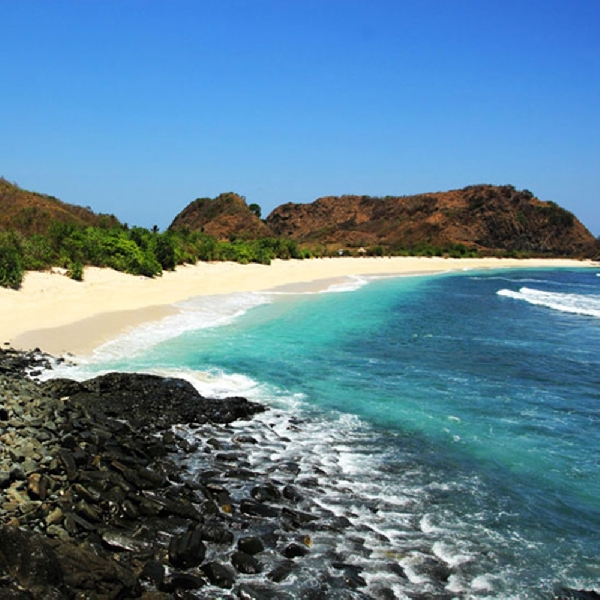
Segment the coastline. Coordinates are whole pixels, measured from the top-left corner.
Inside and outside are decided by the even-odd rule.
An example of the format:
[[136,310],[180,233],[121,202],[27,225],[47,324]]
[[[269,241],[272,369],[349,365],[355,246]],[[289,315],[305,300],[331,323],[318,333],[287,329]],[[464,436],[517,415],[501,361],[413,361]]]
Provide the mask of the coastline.
[[[403,516],[390,522],[405,524],[400,539],[395,528],[379,528],[379,521],[389,508],[379,495],[359,493],[361,478],[355,475],[356,490],[345,481],[347,460],[333,462],[320,444],[345,449],[361,442],[362,437],[351,437],[352,426],[334,433],[333,427],[314,429],[295,413],[274,408],[235,423],[201,423],[197,417],[175,415],[174,422],[188,424],[173,427],[158,420],[173,406],[189,409],[168,397],[156,408],[156,389],[186,386],[186,381],[157,377],[151,390],[148,386],[155,376],[115,373],[83,382],[60,380],[34,384],[24,373],[52,366],[51,357],[11,352],[3,365],[0,351],[0,386],[5,396],[0,424],[7,430],[2,440],[0,482],[5,501],[0,508],[0,546],[22,547],[23,553],[0,553],[7,574],[0,587],[30,590],[41,597],[88,594],[90,589],[103,589],[111,596],[176,598],[193,587],[212,597],[297,597],[317,579],[321,597],[396,597],[408,592],[440,598],[474,589],[473,593],[499,591],[501,579],[487,574],[467,579],[463,564],[485,562],[488,553],[468,554],[457,544],[447,546],[439,535],[435,516],[411,503],[399,505]],[[550,570],[551,577],[534,586],[521,581],[519,593],[559,599],[595,597],[596,582],[565,580],[559,569]],[[127,311],[123,319],[152,320],[151,308]],[[315,291],[343,281],[343,277],[315,280],[307,285]],[[117,317],[117,312],[88,317],[93,329],[105,317]],[[304,291],[307,284],[286,284],[282,291]],[[365,533],[373,522],[377,545]],[[81,331],[79,322],[60,328]],[[374,519],[365,523],[360,507]],[[571,266],[544,263],[543,268]],[[127,493],[113,497],[115,487]],[[443,494],[463,493],[461,487]]]
[[86,268],[83,282],[74,282],[58,272],[28,272],[19,291],[0,288],[0,343],[7,343],[22,350],[37,348],[53,354],[87,355],[103,343],[143,323],[159,320],[178,311],[175,303],[197,296],[265,291],[278,288],[297,289],[304,284],[319,288],[319,283],[349,276],[405,276],[480,269],[517,268],[581,268],[595,266],[593,262],[568,259],[458,259],[434,257],[349,258],[343,257],[302,260],[275,260],[271,265],[227,263],[202,263],[180,266],[173,272],[165,272],[162,277],[151,279],[93,267]]

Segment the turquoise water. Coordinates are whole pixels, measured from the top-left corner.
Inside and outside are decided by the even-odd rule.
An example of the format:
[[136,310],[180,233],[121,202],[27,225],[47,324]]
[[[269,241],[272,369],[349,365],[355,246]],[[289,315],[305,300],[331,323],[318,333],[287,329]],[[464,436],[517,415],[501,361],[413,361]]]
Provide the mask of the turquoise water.
[[[297,439],[290,433],[290,454],[302,453],[311,467],[337,474],[322,502],[351,517],[370,552],[360,560],[373,574],[369,590],[379,585],[377,569],[382,560],[396,560],[408,578],[382,577],[397,596],[440,587],[426,578],[421,567],[429,557],[450,568],[444,591],[462,597],[548,597],[561,586],[600,590],[600,278],[594,269],[495,271],[384,279],[352,278],[319,294],[244,294],[191,300],[182,306],[183,313],[156,326],[143,328],[104,347],[90,363],[79,368],[80,376],[108,369],[149,370],[186,376],[206,395],[243,395],[270,405],[278,419],[302,419]],[[354,497],[337,493],[337,486],[353,489]]]

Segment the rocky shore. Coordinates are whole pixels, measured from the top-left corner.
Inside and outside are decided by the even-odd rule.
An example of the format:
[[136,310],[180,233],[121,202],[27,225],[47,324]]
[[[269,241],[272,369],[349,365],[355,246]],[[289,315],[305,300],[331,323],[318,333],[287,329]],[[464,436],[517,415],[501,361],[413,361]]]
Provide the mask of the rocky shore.
[[[300,572],[302,559],[311,553],[311,531],[346,526],[342,519],[326,523],[298,507],[304,496],[295,486],[269,479],[266,475],[251,470],[244,460],[244,446],[258,441],[226,428],[234,420],[247,419],[265,408],[242,398],[205,399],[186,381],[146,375],[112,373],[82,383],[56,378],[41,384],[27,377],[52,367],[52,358],[40,353],[21,353],[9,349],[0,351],[0,597],[13,599],[112,598],[284,598],[301,597],[277,587]],[[358,591],[365,583],[357,568],[341,563],[331,566],[336,574],[319,582],[306,597],[367,597]],[[185,468],[187,456],[205,456],[207,468],[192,476]],[[204,426],[219,430],[219,439],[200,435]],[[172,426],[186,424],[178,433]],[[293,473],[295,465],[285,465]]]
[[[301,469],[292,461],[277,465],[277,471],[260,470],[247,460],[248,449],[262,443],[255,434],[233,425],[265,410],[263,406],[238,397],[214,400],[204,398],[186,381],[149,375],[111,373],[82,383],[54,378],[42,384],[30,378],[53,366],[53,359],[39,352],[27,353],[0,349],[0,597],[4,599],[87,599],[142,598],[149,600],[172,598],[396,598],[392,585],[374,585],[357,561],[331,549],[324,560],[315,550],[314,539],[331,540],[332,549],[339,535],[350,528],[350,521],[316,504],[311,496],[315,481],[297,476]],[[428,560],[422,567],[438,587],[438,592],[410,593],[411,598],[451,598],[443,587],[451,572],[445,564]],[[391,581],[409,581],[398,562],[390,560],[379,565]],[[596,593],[563,589],[555,598],[598,598]],[[367,551],[357,537],[352,548],[357,557]]]

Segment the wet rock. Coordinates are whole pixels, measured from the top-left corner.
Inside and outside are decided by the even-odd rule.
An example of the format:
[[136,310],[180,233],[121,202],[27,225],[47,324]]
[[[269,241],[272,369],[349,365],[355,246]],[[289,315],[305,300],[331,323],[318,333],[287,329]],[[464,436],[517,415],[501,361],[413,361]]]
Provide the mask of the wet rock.
[[37,534],[23,531],[14,526],[0,526],[0,573],[6,573],[16,580],[20,586],[26,589],[30,589],[40,597],[44,595],[55,595],[63,585],[63,573],[60,559],[45,538]]
[[64,522],[64,526],[68,533],[74,536],[81,532],[90,532],[95,531],[96,526],[84,518],[74,513],[70,513],[65,515]]
[[283,497],[295,503],[299,502],[303,499],[303,495],[297,490],[297,488],[292,485],[286,485],[283,490]]
[[257,477],[257,473],[248,469],[240,468],[236,468],[234,469],[228,469],[225,474],[225,478],[232,479],[251,480],[256,477]]
[[281,494],[278,488],[272,484],[268,483],[258,486],[256,486],[252,489],[251,494],[252,497],[259,502],[275,501],[281,499]]
[[163,581],[159,587],[163,591],[170,593],[172,593],[178,590],[193,590],[201,588],[205,585],[205,581],[201,578],[195,575],[187,573],[181,573],[177,572],[170,575]]
[[268,573],[267,576],[271,581],[278,583],[285,580],[292,572],[295,567],[295,563],[291,560],[287,560],[279,564]]
[[297,462],[290,461],[282,463],[278,466],[281,470],[292,474],[297,475],[301,472],[301,467]]
[[261,572],[263,568],[260,562],[253,556],[244,552],[237,551],[231,556],[231,563],[239,573],[248,574],[257,574]]
[[243,455],[239,453],[233,452],[220,452],[215,455],[215,460],[223,462],[238,462],[243,459]]
[[202,566],[202,571],[213,585],[222,588],[232,588],[235,580],[235,574],[231,569],[220,563],[215,561],[212,561]]
[[261,539],[257,537],[245,537],[238,540],[237,546],[239,551],[251,555],[255,555],[259,553],[264,551],[264,545]]
[[231,504],[231,497],[229,492],[226,488],[219,484],[213,483],[208,483],[205,488],[205,492],[208,498],[214,501],[217,505],[222,506]]
[[84,597],[89,597],[94,593],[99,597],[116,598],[137,597],[141,591],[138,579],[132,571],[110,559],[101,556],[88,545],[78,545],[67,543],[59,543],[55,549],[62,566],[65,584],[72,589],[82,591]]
[[240,435],[233,436],[232,441],[237,444],[256,444],[259,442],[253,436],[240,434]]
[[146,563],[143,568],[141,572],[140,577],[144,580],[151,582],[155,584],[160,584],[164,580],[165,576],[165,569],[164,565],[160,562],[156,560],[153,560]]
[[93,523],[98,523],[102,521],[102,514],[100,511],[93,507],[83,500],[80,500],[75,506],[75,510],[78,516],[88,522]]
[[233,533],[226,528],[223,524],[217,521],[211,521],[200,524],[196,529],[202,540],[220,544],[231,544],[234,538]]
[[344,563],[337,563],[335,562],[331,565],[336,569],[343,571],[343,579],[345,584],[352,588],[364,587],[368,584],[360,574],[363,568],[355,565]]
[[273,598],[273,591],[266,589],[262,589],[251,586],[247,584],[241,584],[237,591],[237,597],[241,600],[265,600]]
[[158,512],[160,513],[169,514],[198,521],[201,519],[201,515],[196,507],[189,501],[183,498],[173,500],[160,495],[154,492],[144,491],[144,497],[158,507]]
[[387,566],[388,570],[393,573],[399,578],[404,580],[408,580],[408,577],[403,567],[399,564],[395,562],[391,563],[390,562]]
[[101,502],[103,498],[103,496],[101,492],[91,486],[86,486],[79,484],[75,484],[72,489],[78,497],[87,502],[95,504]]
[[[135,419],[141,425],[156,428],[165,428],[176,423],[204,423],[208,422],[227,423],[240,419],[246,419],[257,413],[265,410],[263,406],[238,397],[213,400],[202,397],[190,383],[184,380],[173,378],[165,378],[153,375],[125,373],[110,373],[82,383],[68,390],[71,401],[89,407],[94,407],[102,397],[102,408],[110,415],[117,416],[121,415],[129,419]],[[64,395],[66,384],[60,387],[50,384],[45,390],[50,393]]]
[[173,537],[169,543],[168,554],[169,561],[173,566],[185,568],[193,567],[198,565],[203,561],[206,554],[206,547],[202,540],[200,530],[194,530],[193,532],[189,532]]
[[141,553],[146,552],[151,552],[153,549],[153,545],[149,543],[129,537],[122,533],[114,531],[104,531],[101,535],[102,541],[109,547],[128,551]]
[[287,558],[291,559],[304,556],[308,554],[309,552],[308,548],[304,545],[299,544],[295,542],[292,542],[283,549],[282,554]]
[[596,600],[600,599],[600,594],[594,591],[590,590],[580,590],[568,588],[561,588],[555,596],[556,600]]
[[278,516],[280,513],[279,509],[266,505],[257,502],[252,500],[245,499],[241,501],[240,506],[240,511],[245,514],[251,515],[252,516],[265,517],[265,518]]
[[435,581],[443,582],[447,582],[451,574],[451,571],[449,567],[437,559],[429,556],[423,558],[421,562],[418,566],[419,571],[425,573]]
[[294,510],[284,507],[282,511],[282,516],[286,521],[290,525],[294,528],[298,528],[303,527],[310,523],[317,520],[318,517],[309,513]]
[[[5,429],[0,429],[0,524],[11,522],[25,531],[45,531],[45,539],[60,564],[62,583],[40,597],[51,599],[143,597],[148,600],[198,597],[197,589],[209,581],[216,586],[231,590],[238,572],[243,580],[232,595],[247,598],[289,597],[278,585],[296,569],[305,570],[300,557],[309,552],[300,534],[290,537],[288,532],[301,527],[314,530],[322,526],[326,513],[297,491],[310,479],[311,470],[300,480],[293,475],[301,470],[297,456],[266,469],[250,470],[245,445],[256,445],[261,437],[237,433],[235,428],[218,424],[254,412],[254,406],[243,399],[211,400],[202,397],[184,381],[117,373],[81,383],[64,380],[38,384],[0,373],[0,417],[7,417]],[[346,567],[333,578],[325,573],[331,586],[358,594],[362,573]],[[20,583],[0,568],[0,598],[19,592]],[[264,570],[263,559],[270,569],[268,577],[250,585],[247,578]],[[273,568],[273,551],[278,547],[286,559]],[[187,425],[198,441],[180,434],[181,424]],[[265,479],[265,472],[277,473],[277,479]],[[31,586],[25,585],[27,600],[31,600]],[[258,560],[266,545],[271,551]]]

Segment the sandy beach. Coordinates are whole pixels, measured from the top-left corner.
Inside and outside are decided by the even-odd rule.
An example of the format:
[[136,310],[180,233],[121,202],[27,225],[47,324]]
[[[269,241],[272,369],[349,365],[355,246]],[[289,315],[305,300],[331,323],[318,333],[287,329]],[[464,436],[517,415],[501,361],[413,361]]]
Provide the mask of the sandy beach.
[[417,257],[394,257],[390,258],[332,258],[305,260],[276,260],[270,265],[226,263],[204,263],[182,266],[155,279],[124,274],[108,269],[86,268],[83,282],[75,282],[57,272],[28,272],[19,291],[0,288],[0,343],[8,343],[18,349],[38,348],[53,354],[87,354],[104,342],[143,323],[160,319],[178,310],[173,304],[195,296],[227,294],[237,292],[262,291],[284,286],[331,280],[352,275],[409,275],[473,269],[558,267],[592,267],[592,262],[563,259],[453,259]]

